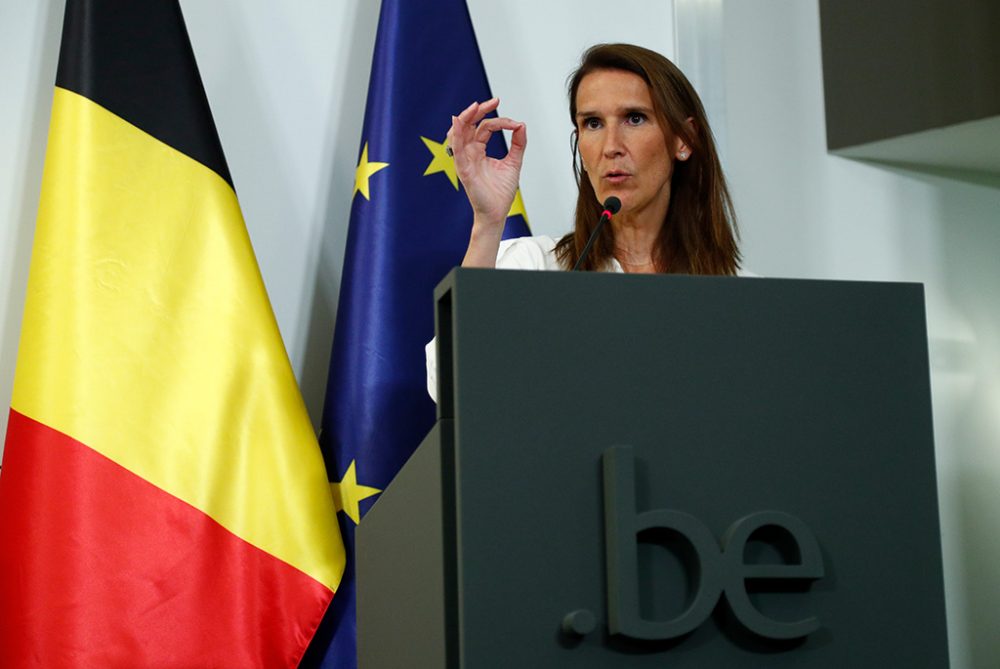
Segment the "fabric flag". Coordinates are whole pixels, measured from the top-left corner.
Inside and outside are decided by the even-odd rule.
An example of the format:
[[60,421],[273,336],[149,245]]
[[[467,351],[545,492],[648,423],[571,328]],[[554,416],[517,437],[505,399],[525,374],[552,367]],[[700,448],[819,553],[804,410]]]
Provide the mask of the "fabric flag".
[[334,595],[343,573],[344,548],[334,526],[336,513],[322,457],[268,302],[176,0],[68,0],[0,486],[0,667],[296,667]]
[[[343,586],[307,656],[307,665],[342,668],[356,665],[356,635],[353,566],[354,527],[432,427],[436,413],[426,391],[424,346],[433,336],[433,288],[463,257],[471,229],[472,212],[444,143],[452,118],[472,102],[488,100],[491,96],[465,0],[437,0],[433,3],[382,0],[356,177],[321,437],[349,559]],[[505,238],[529,234],[519,191],[506,224]],[[494,158],[507,154],[504,138],[497,132],[487,148]]]

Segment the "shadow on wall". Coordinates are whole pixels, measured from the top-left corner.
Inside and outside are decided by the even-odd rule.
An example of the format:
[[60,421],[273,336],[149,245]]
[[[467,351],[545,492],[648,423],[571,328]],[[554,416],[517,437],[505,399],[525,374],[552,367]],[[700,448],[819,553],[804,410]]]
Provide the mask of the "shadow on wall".
[[[940,185],[942,181],[946,181],[983,186],[1000,190],[1000,174],[967,170],[953,169],[912,163],[861,159],[853,159],[857,162],[884,168],[901,176],[921,178],[928,183]],[[997,220],[1000,220],[1000,213],[999,211]]]
[[942,520],[952,525],[951,531],[958,545],[951,570],[962,577],[952,606],[960,605],[965,624],[951,629],[963,629],[966,639],[951,639],[951,644],[965,646],[969,667],[997,666],[1000,655],[1000,638],[995,634],[997,610],[1000,605],[1000,515],[1000,296],[1000,175],[909,165],[872,163],[908,179],[916,179],[935,188],[939,198],[940,252],[944,268],[942,289],[954,311],[968,325],[969,339],[931,342],[932,373],[935,395],[940,476],[951,477],[945,488],[953,497],[942,503],[942,510],[950,509],[950,516]]
[[[328,198],[323,208],[324,223],[318,244],[319,254],[313,290],[303,291],[304,299],[310,302],[301,308],[302,320],[299,332],[305,332],[300,388],[311,419],[318,432],[324,403],[338,302],[349,218],[353,196],[354,173],[360,149],[361,134],[374,41],[379,15],[379,3],[358,3],[349,40],[339,58],[348,64],[343,68],[347,75],[333,97],[341,107],[340,125],[328,132],[325,144],[332,157],[331,182],[326,191]],[[335,144],[335,137],[345,140]]]
[[13,249],[6,249],[12,262],[0,282],[8,291],[4,301],[6,307],[0,317],[0,374],[2,414],[0,418],[0,455],[6,429],[22,318],[41,183],[60,42],[64,3],[60,0],[48,0],[43,8],[36,9],[40,16],[34,34],[27,43],[31,43],[30,64],[25,67],[30,74],[32,92],[22,98],[28,108],[21,116],[27,121],[17,149],[15,179],[10,191],[13,195],[9,212],[4,212],[13,231]]
[[[960,181],[942,189],[941,212],[948,222],[942,234],[943,252],[948,269],[946,287],[956,307],[964,313],[976,335],[974,384],[968,401],[955,415],[954,447],[959,450],[958,512],[964,552],[962,560],[967,601],[970,665],[976,667],[997,666],[1000,661],[1000,638],[996,634],[997,611],[1000,604],[1000,532],[1000,357],[1000,262],[1000,175],[984,175],[975,181],[960,173]],[[931,179],[954,179],[956,175],[943,175]]]

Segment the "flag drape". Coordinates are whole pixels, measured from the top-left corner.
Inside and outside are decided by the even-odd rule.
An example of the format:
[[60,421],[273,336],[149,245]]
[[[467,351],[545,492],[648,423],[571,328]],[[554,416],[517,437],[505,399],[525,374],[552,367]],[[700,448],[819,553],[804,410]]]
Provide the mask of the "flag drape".
[[0,485],[0,666],[175,666],[262,667],[297,666],[344,573],[344,548],[335,527],[335,508],[320,451],[268,302],[176,0],[68,0]]
[[[433,288],[462,259],[471,232],[472,212],[444,144],[451,117],[473,102],[488,100],[491,95],[465,0],[438,0],[432,3],[382,0],[357,169],[323,422],[320,438],[338,505],[340,522],[349,558],[342,589],[307,655],[307,665],[341,669],[356,666],[356,630],[353,555],[354,528],[426,434],[434,422],[434,407],[426,392],[424,346],[433,336]],[[519,191],[506,223],[505,238],[529,233]],[[497,132],[488,145],[489,156],[506,155],[505,139]]]

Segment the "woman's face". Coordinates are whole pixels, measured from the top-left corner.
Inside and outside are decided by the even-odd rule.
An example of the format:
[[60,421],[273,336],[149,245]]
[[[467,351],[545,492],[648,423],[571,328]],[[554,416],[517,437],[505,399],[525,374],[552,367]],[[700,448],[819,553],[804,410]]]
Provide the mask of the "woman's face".
[[578,146],[586,173],[600,202],[613,194],[622,201],[622,213],[634,217],[649,214],[652,220],[664,220],[669,202],[674,154],[686,153],[679,140],[673,140],[674,147],[668,146],[666,129],[658,124],[648,86],[641,77],[626,70],[596,70],[581,79],[576,95]]

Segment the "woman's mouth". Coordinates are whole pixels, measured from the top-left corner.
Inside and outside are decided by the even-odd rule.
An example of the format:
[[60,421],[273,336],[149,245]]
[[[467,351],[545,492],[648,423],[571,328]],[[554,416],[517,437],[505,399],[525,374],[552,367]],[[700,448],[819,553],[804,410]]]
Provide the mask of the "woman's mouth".
[[604,180],[612,184],[619,184],[628,179],[631,175],[629,173],[622,171],[614,170],[604,174]]

